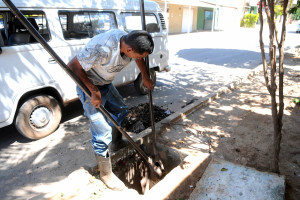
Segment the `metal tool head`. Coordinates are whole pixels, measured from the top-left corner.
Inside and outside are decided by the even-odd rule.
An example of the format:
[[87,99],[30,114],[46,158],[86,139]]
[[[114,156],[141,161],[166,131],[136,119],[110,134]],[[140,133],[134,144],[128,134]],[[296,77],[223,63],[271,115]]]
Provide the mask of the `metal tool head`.
[[148,157],[148,161],[151,173],[151,175],[153,175],[157,178],[161,178],[163,175],[164,169],[163,162],[162,164],[161,160],[156,160],[156,161],[154,160],[150,157]]

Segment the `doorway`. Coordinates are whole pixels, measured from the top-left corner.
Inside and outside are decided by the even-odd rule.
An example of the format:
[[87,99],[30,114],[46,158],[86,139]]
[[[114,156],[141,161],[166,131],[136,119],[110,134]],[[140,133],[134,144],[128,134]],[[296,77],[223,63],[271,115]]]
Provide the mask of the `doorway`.
[[[192,31],[193,19],[193,9],[185,8],[183,10],[182,28],[182,32],[190,32]],[[190,13],[189,11],[190,9]]]
[[206,10],[204,14],[205,15],[204,18],[204,30],[211,30],[212,28],[213,15],[213,11],[210,11]]

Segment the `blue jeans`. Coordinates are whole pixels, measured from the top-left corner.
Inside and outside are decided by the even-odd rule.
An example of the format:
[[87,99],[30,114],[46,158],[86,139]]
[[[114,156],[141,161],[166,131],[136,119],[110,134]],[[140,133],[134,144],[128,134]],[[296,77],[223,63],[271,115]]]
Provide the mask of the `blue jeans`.
[[[111,123],[113,122],[108,122],[107,118],[97,109],[90,103],[90,98],[77,86],[76,88],[78,96],[83,106],[84,111],[84,115],[89,118],[90,122],[90,128],[92,135],[92,139],[91,143],[96,154],[103,157],[107,157],[109,143],[112,141],[112,136],[111,134],[112,130],[111,126],[115,126]],[[111,115],[120,125],[128,113],[128,107],[123,100],[121,96],[116,89],[112,84],[101,86],[96,86],[99,88],[101,95],[101,104]]]

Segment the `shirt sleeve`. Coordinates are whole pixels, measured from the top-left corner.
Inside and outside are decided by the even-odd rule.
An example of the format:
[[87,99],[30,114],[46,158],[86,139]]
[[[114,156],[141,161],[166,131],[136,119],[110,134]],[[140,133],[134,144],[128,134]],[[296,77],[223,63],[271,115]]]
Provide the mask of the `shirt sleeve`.
[[102,65],[107,63],[110,52],[108,47],[98,44],[92,46],[88,45],[86,46],[78,53],[77,58],[82,67],[85,71],[87,71],[96,66]]

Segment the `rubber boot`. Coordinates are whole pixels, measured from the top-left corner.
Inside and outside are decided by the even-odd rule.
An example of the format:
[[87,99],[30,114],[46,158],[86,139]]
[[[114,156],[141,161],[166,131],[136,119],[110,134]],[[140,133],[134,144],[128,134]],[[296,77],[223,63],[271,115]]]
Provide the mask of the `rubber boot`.
[[99,172],[100,170],[100,180],[109,188],[116,191],[120,191],[124,189],[125,187],[124,183],[112,172],[112,168],[110,156],[106,158],[101,156],[96,155],[96,159],[98,164]]
[[122,133],[120,132],[119,131],[116,127],[112,127],[112,141],[110,145],[110,150],[114,152],[118,151],[119,149],[123,148],[129,144],[130,143],[126,140],[122,139]]

